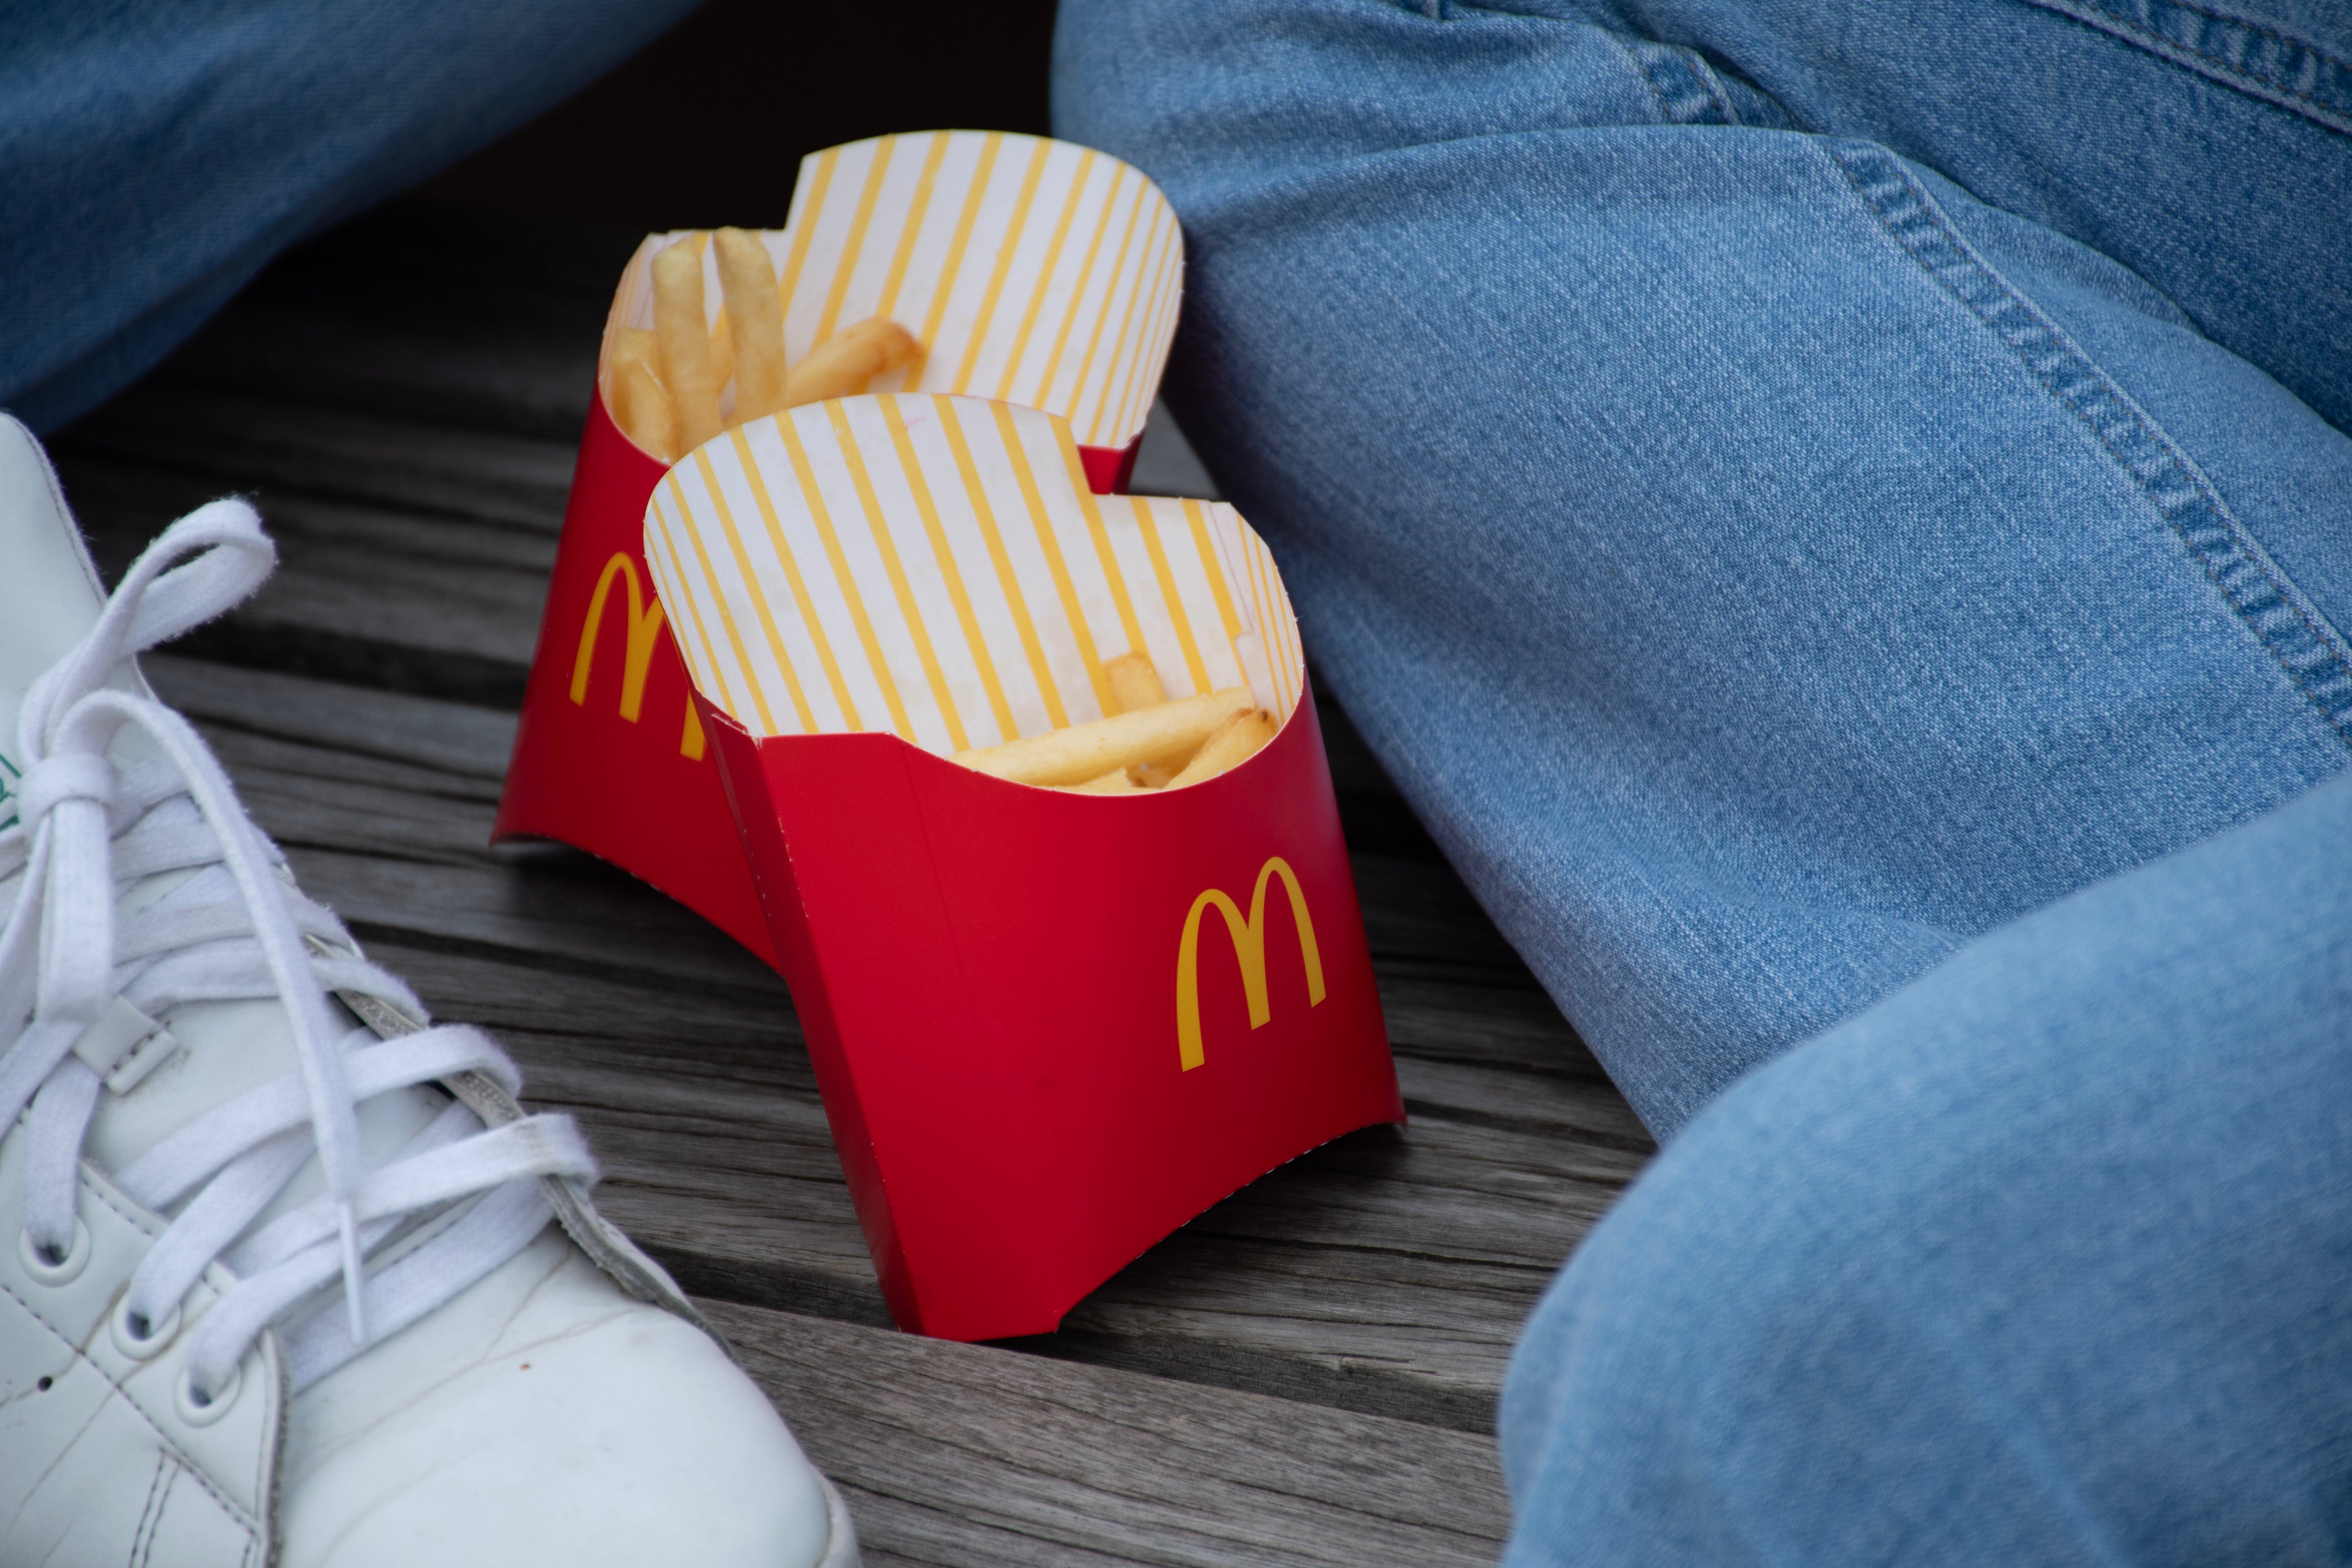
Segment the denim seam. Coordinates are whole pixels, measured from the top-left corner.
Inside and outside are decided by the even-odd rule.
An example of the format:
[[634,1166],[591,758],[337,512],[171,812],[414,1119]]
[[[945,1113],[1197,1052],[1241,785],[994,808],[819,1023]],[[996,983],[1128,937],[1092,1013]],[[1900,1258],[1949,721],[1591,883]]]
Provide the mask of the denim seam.
[[1712,71],[1683,49],[1647,39],[1631,38],[1612,32],[1609,37],[1631,60],[1657,102],[1662,118],[1670,124],[1737,124],[1727,95]]
[[[2352,133],[2352,65],[2305,41],[2269,27],[2171,0],[2137,0],[2137,7],[2150,19],[2143,22],[2120,15],[2097,0],[2024,0],[2027,4],[2070,18],[2201,74],[2220,84],[2260,99],[2340,132]],[[2238,60],[2174,37],[2152,22],[2179,18],[2193,18],[2200,37],[2206,26],[2267,41],[2284,54],[2277,70],[2259,73]],[[2296,77],[2313,79],[2315,90],[2300,90],[2287,82]],[[2329,76],[2344,81],[2340,90],[2324,90]]]
[[1626,63],[1637,76],[1655,104],[1661,122],[1673,123],[1675,119],[1672,109],[1663,89],[1649,69],[1644,57],[1635,48],[1633,41],[1612,31],[1602,29],[1603,37],[1624,58]]
[[1727,89],[1719,75],[1705,58],[1695,51],[1683,51],[1685,66],[1711,97],[1717,115],[1722,123],[1728,126],[1736,126],[1740,123]]
[[2352,746],[2352,658],[2338,633],[2248,533],[2193,461],[2048,318],[2007,283],[1958,234],[1936,202],[1887,150],[1864,142],[1828,141],[1827,153],[1895,243],[2003,343],[2053,401],[2068,411],[2123,472],[2137,484],[2217,592],[2342,742]]

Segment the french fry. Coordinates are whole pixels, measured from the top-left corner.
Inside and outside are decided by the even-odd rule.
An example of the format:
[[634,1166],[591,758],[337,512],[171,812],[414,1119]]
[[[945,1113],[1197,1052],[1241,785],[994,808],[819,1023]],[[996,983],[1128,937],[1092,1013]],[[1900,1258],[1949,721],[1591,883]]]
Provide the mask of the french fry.
[[952,760],[996,777],[1035,785],[1068,785],[1100,779],[1104,774],[1197,748],[1232,717],[1254,710],[1255,700],[1247,688],[1235,689],[1171,701],[1136,712],[1116,715],[987,748],[957,752]]
[[728,310],[723,306],[712,324],[709,336],[712,384],[722,395],[735,371],[735,356]]
[[1166,785],[1173,789],[1205,781],[1241,764],[1273,739],[1276,729],[1271,714],[1254,708],[1233,716],[1205,740],[1188,763]]
[[[1117,712],[1129,712],[1163,703],[1168,698],[1149,656],[1138,649],[1105,662],[1102,668]],[[1162,788],[1181,766],[1185,758],[1181,755],[1137,765],[1127,770],[1131,782],[1143,789]]]
[[756,237],[737,227],[717,229],[714,237],[727,321],[731,333],[735,388],[734,424],[764,417],[784,407],[786,371],[777,276],[768,249]]
[[644,363],[657,374],[655,333],[647,328],[622,327],[614,331],[612,357],[614,368],[617,371],[622,365],[632,361]]
[[615,335],[610,367],[609,407],[615,424],[627,438],[656,458],[667,463],[676,456],[674,417],[669,400],[654,367],[655,334],[646,329],[621,328]]
[[1139,793],[1139,789],[1125,769],[1115,769],[1098,777],[1075,784],[1057,786],[1066,793],[1109,795]]
[[1148,655],[1139,650],[1121,655],[1102,664],[1104,679],[1119,712],[1131,712],[1167,701],[1164,689]]
[[703,270],[699,246],[682,240],[658,252],[653,258],[655,329],[660,380],[669,394],[675,417],[676,457],[691,450],[720,433],[718,405],[719,384],[714,376],[703,296]]
[[613,414],[615,424],[631,441],[661,462],[669,463],[677,457],[674,414],[667,395],[649,364],[640,359],[616,363],[612,379]]
[[908,331],[892,321],[878,317],[863,321],[815,346],[788,374],[783,405],[788,407],[862,393],[871,379],[912,361],[921,347]]

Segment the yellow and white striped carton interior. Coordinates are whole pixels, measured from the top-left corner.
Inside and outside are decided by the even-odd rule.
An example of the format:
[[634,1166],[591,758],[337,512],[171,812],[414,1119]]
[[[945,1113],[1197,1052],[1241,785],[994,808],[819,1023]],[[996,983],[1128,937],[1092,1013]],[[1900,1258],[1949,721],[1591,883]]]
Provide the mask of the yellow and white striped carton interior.
[[[1014,133],[957,131],[897,134],[834,147],[803,159],[786,228],[761,233],[778,271],[787,358],[793,364],[834,333],[876,316],[898,321],[924,345],[924,357],[867,388],[965,394],[1043,409],[1066,418],[1081,444],[1120,449],[1143,431],[1179,313],[1184,257],[1176,216],[1160,191],[1138,171],[1108,154],[1058,141]],[[723,304],[714,252],[698,232],[648,236],[625,272],[606,331],[607,362],[614,327],[653,325],[651,257],[681,240],[704,246],[706,315],[715,327]],[[722,395],[722,414],[731,415],[732,386]]]
[[1298,703],[1305,669],[1295,619],[1269,552],[1233,509],[1220,502],[1089,493],[1067,425],[1040,411],[971,398],[903,393],[814,404],[730,430],[671,468],[646,510],[646,548],[657,589],[698,689],[756,736],[882,731],[943,755],[1103,716],[1103,661],[1139,647],[1149,653],[1171,699],[1247,683],[1260,704],[1286,721]]

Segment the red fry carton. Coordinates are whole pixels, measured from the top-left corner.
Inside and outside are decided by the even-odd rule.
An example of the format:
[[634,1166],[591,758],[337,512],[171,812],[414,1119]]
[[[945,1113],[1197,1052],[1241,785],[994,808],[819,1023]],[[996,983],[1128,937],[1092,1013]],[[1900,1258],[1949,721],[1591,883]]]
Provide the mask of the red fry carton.
[[[1106,492],[1125,485],[1162,371],[1181,295],[1182,247],[1174,214],[1158,189],[1129,165],[1085,147],[1012,132],[939,132],[889,136],[826,150],[803,159],[787,227],[761,235],[778,273],[787,356],[794,363],[835,333],[875,316],[898,321],[924,346],[915,363],[877,378],[872,389],[971,393],[1049,411],[1069,422],[1088,482]],[[522,834],[559,838],[616,864],[702,914],[771,963],[776,959],[663,605],[653,595],[641,541],[646,503],[667,465],[625,437],[608,409],[615,329],[652,325],[651,258],[674,243],[708,244],[705,235],[651,235],[625,270],[616,295],[493,841]],[[705,302],[717,342],[726,342],[715,256],[706,256]],[[721,395],[722,416],[732,416],[732,384]]]
[[[646,554],[697,690],[888,1305],[902,1328],[966,1341],[1049,1331],[1081,1297],[1177,1226],[1270,1169],[1345,1131],[1403,1115],[1294,617],[1270,553],[1230,506],[1091,493],[1069,425],[1047,413],[981,399],[902,393],[816,404],[727,432],[669,470],[645,516]],[[1281,724],[1274,741],[1232,772],[1184,788],[1112,796],[1007,783],[950,760],[952,753],[1101,717],[1109,700],[1103,661],[1142,649],[1172,698],[1246,686]]]

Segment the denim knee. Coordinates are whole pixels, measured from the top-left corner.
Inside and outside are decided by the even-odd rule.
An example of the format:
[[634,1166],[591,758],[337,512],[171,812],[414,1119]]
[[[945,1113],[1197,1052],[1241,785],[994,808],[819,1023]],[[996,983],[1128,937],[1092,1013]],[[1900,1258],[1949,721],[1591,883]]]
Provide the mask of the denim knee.
[[1588,1240],[1531,1321],[1511,1373],[1501,1428],[1518,1519],[1514,1562],[1680,1562],[2323,1563],[2352,1531],[2352,1056],[2340,1026],[2352,1005],[2352,781],[2337,781],[2242,828],[2065,900],[1976,942],[1911,986],[1739,1082],[1689,1125]]
[[[1915,1259],[1878,1243],[1916,1215],[1916,1197],[1900,1169],[1884,1169],[1874,1147],[1808,1139],[1785,1115],[1804,1063],[1792,1058],[1773,1086],[1741,1085],[1675,1142],[1571,1259],[1532,1317],[1514,1357],[1500,1427],[1517,1518],[1512,1564],[1783,1562],[1782,1547],[1813,1562],[1894,1560],[1893,1540],[1844,1510],[1873,1471],[1901,1468],[1902,1410],[1918,1397],[1911,1377],[1894,1375],[1964,1331],[1942,1314],[1948,1302],[1918,1293]],[[1775,1102],[1742,1116],[1744,1099]]]

